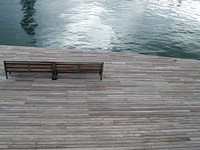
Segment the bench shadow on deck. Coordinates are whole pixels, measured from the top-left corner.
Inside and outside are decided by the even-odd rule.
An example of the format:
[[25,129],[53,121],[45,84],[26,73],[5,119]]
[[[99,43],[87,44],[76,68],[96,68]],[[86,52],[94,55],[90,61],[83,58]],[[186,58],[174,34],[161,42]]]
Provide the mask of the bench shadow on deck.
[[1,63],[0,80],[0,149],[58,149],[81,150],[156,150],[167,149],[180,150],[196,150],[200,148],[200,77],[200,62],[193,60],[186,60],[169,58],[165,58],[152,56],[134,55],[110,53],[100,53],[88,51],[70,51],[58,49],[45,49],[20,47],[0,46],[0,60],[20,60],[24,59],[33,60],[41,60],[80,61],[100,61],[105,62],[103,80],[99,82],[99,75],[82,75],[78,74],[75,76],[72,74],[59,76],[59,80],[51,80],[51,75],[47,74],[35,74],[31,76],[28,74],[12,73],[7,81],[4,73],[3,63]]

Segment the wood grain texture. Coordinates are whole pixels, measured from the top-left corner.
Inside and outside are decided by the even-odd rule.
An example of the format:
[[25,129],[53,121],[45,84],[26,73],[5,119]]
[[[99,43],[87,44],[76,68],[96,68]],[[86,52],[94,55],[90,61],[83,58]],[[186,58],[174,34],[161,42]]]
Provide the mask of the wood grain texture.
[[[119,53],[103,53],[91,51],[85,51],[58,49],[51,49],[24,47],[0,46],[0,149],[27,149],[34,149],[45,150],[49,149],[62,150],[66,149],[71,150],[178,150],[200,150],[200,62],[195,60],[188,60],[150,56],[138,55]],[[102,81],[97,80],[100,76],[87,74],[78,74],[60,75],[58,80],[49,80],[49,74],[36,74],[32,75],[24,73],[13,73],[9,76],[9,80],[5,79],[3,60],[51,61],[70,62],[79,61],[104,62],[104,76]]]

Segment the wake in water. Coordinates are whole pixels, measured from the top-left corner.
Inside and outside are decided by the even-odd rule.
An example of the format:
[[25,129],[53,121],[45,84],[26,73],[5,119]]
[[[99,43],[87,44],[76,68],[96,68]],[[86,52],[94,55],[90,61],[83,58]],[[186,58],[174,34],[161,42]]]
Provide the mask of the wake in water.
[[[0,30],[0,44],[32,46],[59,48],[70,48],[120,52],[137,53],[152,55],[187,58],[200,59],[200,1],[190,0],[146,0],[142,1],[138,0],[127,0],[123,1],[119,0],[61,0],[57,1],[41,0],[26,0],[16,1],[8,0],[0,3],[0,20],[2,23]],[[11,14],[6,14],[3,12],[8,12]],[[11,30],[13,34],[10,34]],[[13,19],[13,14],[15,15]]]

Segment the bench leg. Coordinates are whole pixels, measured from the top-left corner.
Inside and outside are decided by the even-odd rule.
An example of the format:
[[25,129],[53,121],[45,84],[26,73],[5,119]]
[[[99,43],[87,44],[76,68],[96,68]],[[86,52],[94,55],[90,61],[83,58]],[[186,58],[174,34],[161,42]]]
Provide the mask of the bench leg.
[[6,75],[6,79],[8,79],[8,75],[6,70],[5,75]]
[[57,74],[56,69],[56,63],[54,61],[52,64],[52,80],[56,80],[57,76],[56,78],[56,72]]
[[56,72],[54,72],[54,80],[57,80],[57,77],[58,73]]
[[52,80],[57,80],[57,75],[54,71],[54,73],[52,73]]
[[57,80],[57,76],[54,72],[52,75],[52,80]]
[[102,81],[103,76],[102,72],[100,76],[100,81]]
[[55,74],[52,78],[52,80],[57,80],[57,76]]
[[52,72],[52,80],[55,80],[55,74],[56,73]]

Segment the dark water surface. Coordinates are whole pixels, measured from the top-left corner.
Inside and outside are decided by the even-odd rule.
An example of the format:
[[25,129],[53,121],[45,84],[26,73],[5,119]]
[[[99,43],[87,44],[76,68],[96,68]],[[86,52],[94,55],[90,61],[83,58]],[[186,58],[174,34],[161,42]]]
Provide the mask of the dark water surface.
[[33,46],[38,47],[67,48],[86,49],[104,51],[124,52],[173,57],[200,59],[200,1],[196,0],[0,0],[0,45],[7,45]]

